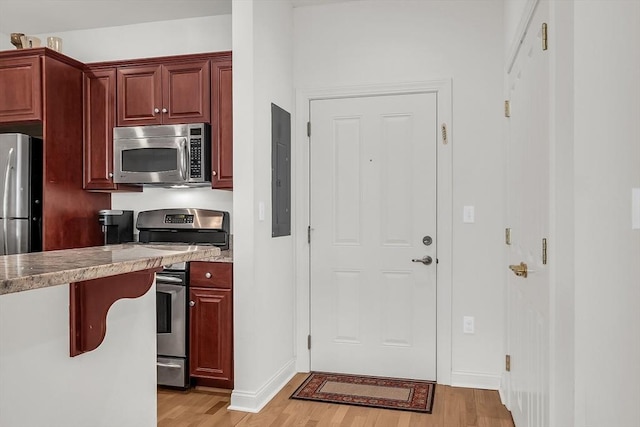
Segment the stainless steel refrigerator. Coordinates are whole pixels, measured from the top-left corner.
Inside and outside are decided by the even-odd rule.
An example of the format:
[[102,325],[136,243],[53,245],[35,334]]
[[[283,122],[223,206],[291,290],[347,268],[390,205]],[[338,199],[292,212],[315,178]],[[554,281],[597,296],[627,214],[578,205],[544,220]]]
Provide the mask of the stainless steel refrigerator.
[[42,141],[24,134],[0,134],[0,255],[42,251]]

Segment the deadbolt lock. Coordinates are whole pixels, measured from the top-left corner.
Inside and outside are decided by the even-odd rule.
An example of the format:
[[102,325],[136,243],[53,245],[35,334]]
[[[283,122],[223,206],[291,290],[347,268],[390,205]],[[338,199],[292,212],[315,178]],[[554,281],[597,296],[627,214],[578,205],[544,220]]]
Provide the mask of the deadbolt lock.
[[431,236],[427,236],[423,237],[422,241],[424,245],[428,246],[432,244],[432,240]]

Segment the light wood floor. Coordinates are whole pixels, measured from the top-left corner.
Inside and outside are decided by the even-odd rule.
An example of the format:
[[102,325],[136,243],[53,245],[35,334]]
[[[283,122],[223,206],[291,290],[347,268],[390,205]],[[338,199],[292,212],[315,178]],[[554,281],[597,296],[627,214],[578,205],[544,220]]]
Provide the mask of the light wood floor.
[[158,389],[158,427],[230,426],[247,427],[285,427],[289,426],[308,427],[336,426],[383,427],[407,427],[411,426],[432,427],[514,427],[510,414],[502,404],[496,391],[459,388],[439,385],[436,388],[435,400],[432,414],[423,414],[401,411],[365,408],[352,406],[291,400],[288,398],[308,374],[297,374],[259,414],[253,414],[226,410],[230,400],[230,393],[225,391],[209,390],[191,390],[184,392],[165,389]]

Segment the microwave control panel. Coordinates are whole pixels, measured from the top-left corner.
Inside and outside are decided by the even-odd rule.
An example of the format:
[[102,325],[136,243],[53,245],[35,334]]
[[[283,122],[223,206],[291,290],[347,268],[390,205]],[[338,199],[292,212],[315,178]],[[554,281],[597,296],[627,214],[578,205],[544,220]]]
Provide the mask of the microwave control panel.
[[190,127],[189,131],[190,141],[190,179],[195,180],[202,180],[203,168],[202,169],[203,147],[203,128],[199,126],[195,127]]
[[190,137],[190,177],[193,179],[197,179],[202,178],[202,138],[198,138]]

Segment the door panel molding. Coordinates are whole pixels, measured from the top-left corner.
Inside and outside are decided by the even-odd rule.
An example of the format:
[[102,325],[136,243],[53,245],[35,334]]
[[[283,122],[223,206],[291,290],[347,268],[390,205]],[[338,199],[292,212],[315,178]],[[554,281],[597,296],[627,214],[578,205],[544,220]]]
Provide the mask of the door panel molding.
[[452,80],[448,78],[425,81],[394,84],[307,88],[296,90],[296,110],[295,131],[297,144],[292,148],[292,155],[296,159],[295,178],[292,182],[292,190],[296,197],[293,222],[295,227],[296,309],[297,324],[296,337],[296,370],[303,372],[310,370],[310,352],[307,347],[307,339],[310,329],[310,282],[309,245],[307,241],[307,228],[309,224],[309,204],[310,200],[309,173],[309,138],[307,134],[307,125],[310,115],[310,101],[315,100],[354,97],[425,93],[435,93],[437,98],[437,122],[440,127],[444,123],[448,129],[446,141],[439,131],[437,138],[437,225],[438,241],[437,314],[437,375],[438,383],[451,385],[451,345],[452,238],[452,146],[455,142],[452,124]]

